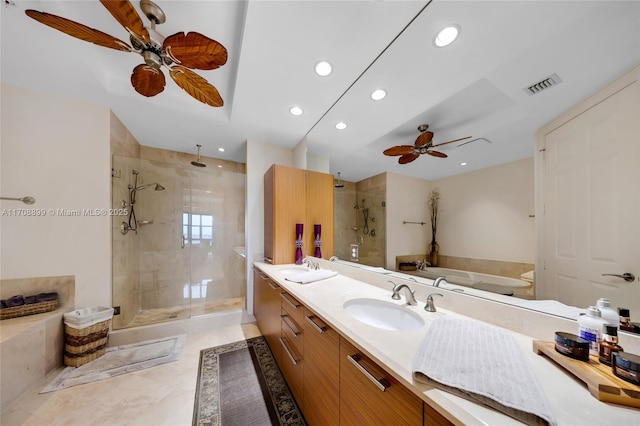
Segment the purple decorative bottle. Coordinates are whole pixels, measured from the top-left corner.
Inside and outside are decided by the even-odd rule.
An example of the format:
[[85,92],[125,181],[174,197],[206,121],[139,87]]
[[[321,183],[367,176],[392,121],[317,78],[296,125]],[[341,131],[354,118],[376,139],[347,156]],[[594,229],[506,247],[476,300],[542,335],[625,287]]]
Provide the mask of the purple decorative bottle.
[[295,245],[296,243],[295,263],[298,264],[302,264],[303,254],[302,250],[303,242],[302,235],[303,237],[303,224],[297,222],[296,227],[296,238]]
[[315,241],[314,239],[315,250],[314,257],[318,258],[322,258],[321,249],[321,225],[319,224],[314,224],[314,229]]

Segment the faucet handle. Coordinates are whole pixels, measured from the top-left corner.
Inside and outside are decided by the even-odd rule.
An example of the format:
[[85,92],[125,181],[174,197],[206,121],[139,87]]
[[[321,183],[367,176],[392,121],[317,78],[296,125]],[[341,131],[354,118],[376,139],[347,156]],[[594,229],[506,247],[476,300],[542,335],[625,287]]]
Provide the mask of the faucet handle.
[[432,312],[436,312],[435,302],[434,304],[433,296],[437,296],[444,297],[444,295],[440,293],[432,293],[428,295],[425,307],[425,311]]

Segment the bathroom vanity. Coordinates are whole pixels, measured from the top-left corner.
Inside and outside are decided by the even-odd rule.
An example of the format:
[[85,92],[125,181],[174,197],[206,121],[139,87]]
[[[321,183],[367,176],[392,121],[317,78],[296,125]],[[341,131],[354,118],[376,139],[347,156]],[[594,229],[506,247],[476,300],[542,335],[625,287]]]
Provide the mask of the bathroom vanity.
[[[319,259],[319,267],[339,272],[338,276],[307,284],[299,284],[286,280],[287,275],[302,267],[297,265],[273,265],[255,262],[254,285],[256,289],[255,308],[257,320],[303,413],[311,424],[418,424],[501,425],[520,424],[517,420],[490,408],[414,380],[411,372],[413,357],[432,321],[441,316],[487,322],[508,329],[531,364],[559,425],[588,424],[637,424],[640,410],[601,402],[594,398],[584,386],[552,361],[535,353],[531,345],[535,339],[553,341],[555,331],[575,332],[576,322],[570,320],[430,286],[397,276],[392,277]],[[396,304],[423,322],[408,330],[385,330],[358,320],[344,308],[356,299],[364,299],[372,303]],[[418,306],[406,306],[404,292],[400,301],[393,300],[390,281],[408,284],[415,292]],[[426,312],[424,308],[427,295],[435,292],[443,293],[444,297],[436,299],[437,312]],[[280,302],[266,302],[261,293],[267,287],[280,298]],[[640,341],[632,340],[621,343],[628,351],[638,353]]]

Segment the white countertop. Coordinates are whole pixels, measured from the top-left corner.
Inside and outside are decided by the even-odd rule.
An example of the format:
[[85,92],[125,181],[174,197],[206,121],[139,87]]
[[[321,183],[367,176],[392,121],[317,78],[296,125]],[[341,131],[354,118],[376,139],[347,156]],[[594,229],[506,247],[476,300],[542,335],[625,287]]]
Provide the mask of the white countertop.
[[[350,341],[367,353],[393,376],[454,423],[468,425],[514,425],[522,423],[495,410],[413,380],[411,368],[414,355],[430,324],[436,317],[444,315],[478,321],[470,317],[438,307],[439,297],[435,300],[438,311],[432,314],[424,310],[424,287],[417,291],[418,306],[406,306],[425,320],[425,326],[419,329],[404,331],[387,331],[362,323],[345,313],[342,305],[348,300],[364,297],[404,305],[404,294],[401,301],[391,300],[390,284],[388,289],[340,274],[334,277],[308,284],[299,284],[285,280],[285,276],[277,271],[300,266],[294,265],[273,265],[257,262],[255,265]],[[532,349],[532,337],[511,331],[514,337],[531,363],[559,425],[597,425],[640,426],[640,410],[599,401],[591,395],[585,385],[547,358],[534,353]],[[322,267],[339,271],[340,267],[322,262]],[[553,340],[555,330],[549,330],[549,341]],[[408,282],[413,289],[421,284]],[[367,274],[363,274],[363,279],[368,279]]]

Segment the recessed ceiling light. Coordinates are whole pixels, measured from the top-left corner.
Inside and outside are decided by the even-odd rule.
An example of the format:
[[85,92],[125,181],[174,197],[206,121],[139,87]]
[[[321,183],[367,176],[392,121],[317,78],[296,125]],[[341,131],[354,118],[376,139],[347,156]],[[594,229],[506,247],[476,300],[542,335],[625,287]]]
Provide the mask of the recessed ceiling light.
[[301,107],[297,106],[292,106],[289,111],[291,114],[295,116],[299,116],[303,114],[303,111]]
[[315,66],[315,70],[316,74],[323,77],[326,76],[330,75],[332,71],[332,65],[328,62],[323,60],[318,62],[317,62]]
[[222,147],[221,147],[217,149],[219,150],[217,151],[221,152],[225,152],[225,149]]
[[437,33],[434,39],[434,44],[438,47],[444,47],[449,45],[455,41],[458,36],[460,32],[460,28],[457,24],[453,24],[446,27]]
[[467,162],[463,162],[459,164],[462,166],[466,166],[467,164]]
[[371,94],[371,99],[376,100],[381,100],[385,98],[387,93],[386,92],[385,90],[381,89],[375,89]]
[[339,122],[335,125],[336,129],[341,130],[345,129],[347,126],[347,124],[343,122]]

